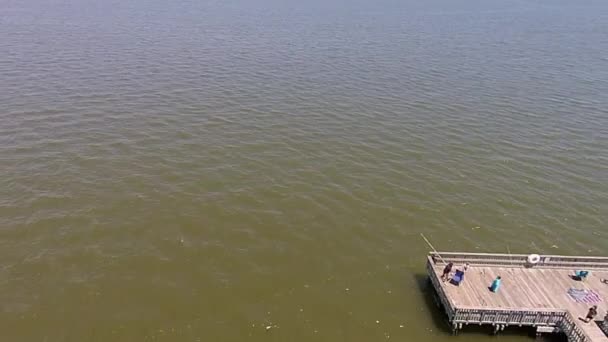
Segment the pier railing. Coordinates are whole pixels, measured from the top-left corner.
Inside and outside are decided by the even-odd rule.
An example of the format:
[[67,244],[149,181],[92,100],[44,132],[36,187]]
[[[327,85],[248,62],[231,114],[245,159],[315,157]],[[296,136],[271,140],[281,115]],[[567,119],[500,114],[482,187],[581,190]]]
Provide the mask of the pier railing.
[[528,255],[524,254],[502,254],[480,253],[436,252],[430,252],[431,257],[437,262],[443,261],[458,264],[468,263],[472,266],[491,266],[514,267],[556,268],[575,269],[597,269],[608,270],[608,257],[565,256],[549,255],[540,255],[540,260],[533,265],[528,262]]
[[606,313],[606,315],[604,317],[603,321],[602,321],[598,324],[601,330],[608,336],[608,313]]
[[441,281],[433,269],[433,262],[430,257],[427,262],[427,271],[429,275],[429,278],[436,292],[438,297],[441,304],[445,310],[449,320],[452,321],[454,314],[454,306],[453,306],[440,283]]
[[452,324],[458,329],[462,328],[462,325],[475,324],[485,325],[490,324],[498,328],[503,329],[507,326],[529,326],[538,328],[541,327],[556,327],[567,336],[569,342],[592,342],[591,338],[576,324],[575,319],[569,312],[560,310],[550,311],[530,309],[516,310],[484,308],[459,308],[454,310]]
[[567,312],[563,311],[531,309],[516,309],[484,308],[457,308],[455,312],[453,320],[455,323],[474,324],[496,324],[526,326],[557,326],[564,318]]
[[575,323],[575,319],[569,312],[565,312],[562,320],[558,322],[558,326],[563,333],[567,336],[569,342],[592,342],[592,339]]

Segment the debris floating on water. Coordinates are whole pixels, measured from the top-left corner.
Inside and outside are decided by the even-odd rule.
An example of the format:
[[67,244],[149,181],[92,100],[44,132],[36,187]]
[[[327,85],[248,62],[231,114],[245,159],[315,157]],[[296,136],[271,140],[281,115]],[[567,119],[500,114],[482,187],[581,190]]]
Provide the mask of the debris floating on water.
[[270,325],[266,326],[265,328],[267,331],[271,329],[273,327]]
[[381,322],[378,320],[376,320],[376,323],[379,324]]
[[405,326],[402,324],[398,326],[401,328],[403,328]]

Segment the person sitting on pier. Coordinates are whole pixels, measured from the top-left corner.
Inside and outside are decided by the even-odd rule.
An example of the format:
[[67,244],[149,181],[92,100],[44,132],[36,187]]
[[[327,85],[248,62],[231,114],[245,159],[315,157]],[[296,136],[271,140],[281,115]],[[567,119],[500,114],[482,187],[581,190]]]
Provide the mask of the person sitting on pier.
[[501,284],[501,276],[497,276],[497,277],[492,283],[489,289],[491,289],[489,290],[495,293],[498,292],[499,289]]
[[444,282],[448,280],[453,267],[453,263],[451,262],[445,266],[445,267],[442,274],[441,278]]
[[593,305],[589,310],[585,318],[586,319],[580,319],[586,323],[588,323],[596,317],[598,313],[597,310],[597,305]]

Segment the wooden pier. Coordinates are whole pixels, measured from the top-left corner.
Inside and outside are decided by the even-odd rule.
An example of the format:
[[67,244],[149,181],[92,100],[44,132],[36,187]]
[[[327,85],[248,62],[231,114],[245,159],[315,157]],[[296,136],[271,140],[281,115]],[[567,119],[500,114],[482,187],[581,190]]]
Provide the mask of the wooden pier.
[[[563,332],[571,342],[608,342],[608,321],[605,317],[608,309],[608,284],[601,279],[608,279],[608,257],[575,257],[548,255],[541,255],[534,264],[528,261],[528,255],[516,254],[491,254],[473,253],[433,252],[428,256],[427,265],[430,280],[436,292],[439,302],[445,311],[455,334],[466,325],[491,325],[496,333],[510,326],[526,326],[536,328],[537,334],[544,333]],[[463,280],[458,286],[440,279],[445,265],[450,262],[454,264],[452,272],[463,267],[464,263],[470,263]],[[598,314],[594,322],[586,323],[578,318],[585,317],[591,305],[598,305]],[[498,276],[502,276],[502,284],[498,292],[494,293],[489,290],[490,283]],[[575,270],[586,270],[590,272],[586,279],[580,280],[573,278]],[[569,292],[577,292],[579,303]]]

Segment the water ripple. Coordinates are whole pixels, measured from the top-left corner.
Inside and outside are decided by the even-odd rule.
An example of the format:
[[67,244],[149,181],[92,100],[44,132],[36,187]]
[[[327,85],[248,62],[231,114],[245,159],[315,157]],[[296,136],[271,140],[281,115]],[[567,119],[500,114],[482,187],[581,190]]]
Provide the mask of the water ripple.
[[[344,7],[337,2],[216,1],[144,2],[136,0],[102,2],[61,0],[50,3],[8,0],[0,14],[0,194],[0,287],[4,338],[16,341],[65,340],[69,338],[94,341],[176,340],[263,341],[269,336],[262,326],[276,323],[275,337],[282,340],[371,341],[392,337],[421,341],[447,340],[426,311],[415,274],[422,274],[426,248],[417,236],[423,231],[441,249],[496,251],[601,254],[607,245],[608,179],[608,71],[605,2],[588,1],[582,4],[551,1],[463,4],[440,0],[427,2],[355,1]],[[406,321],[408,329],[395,328]]]

